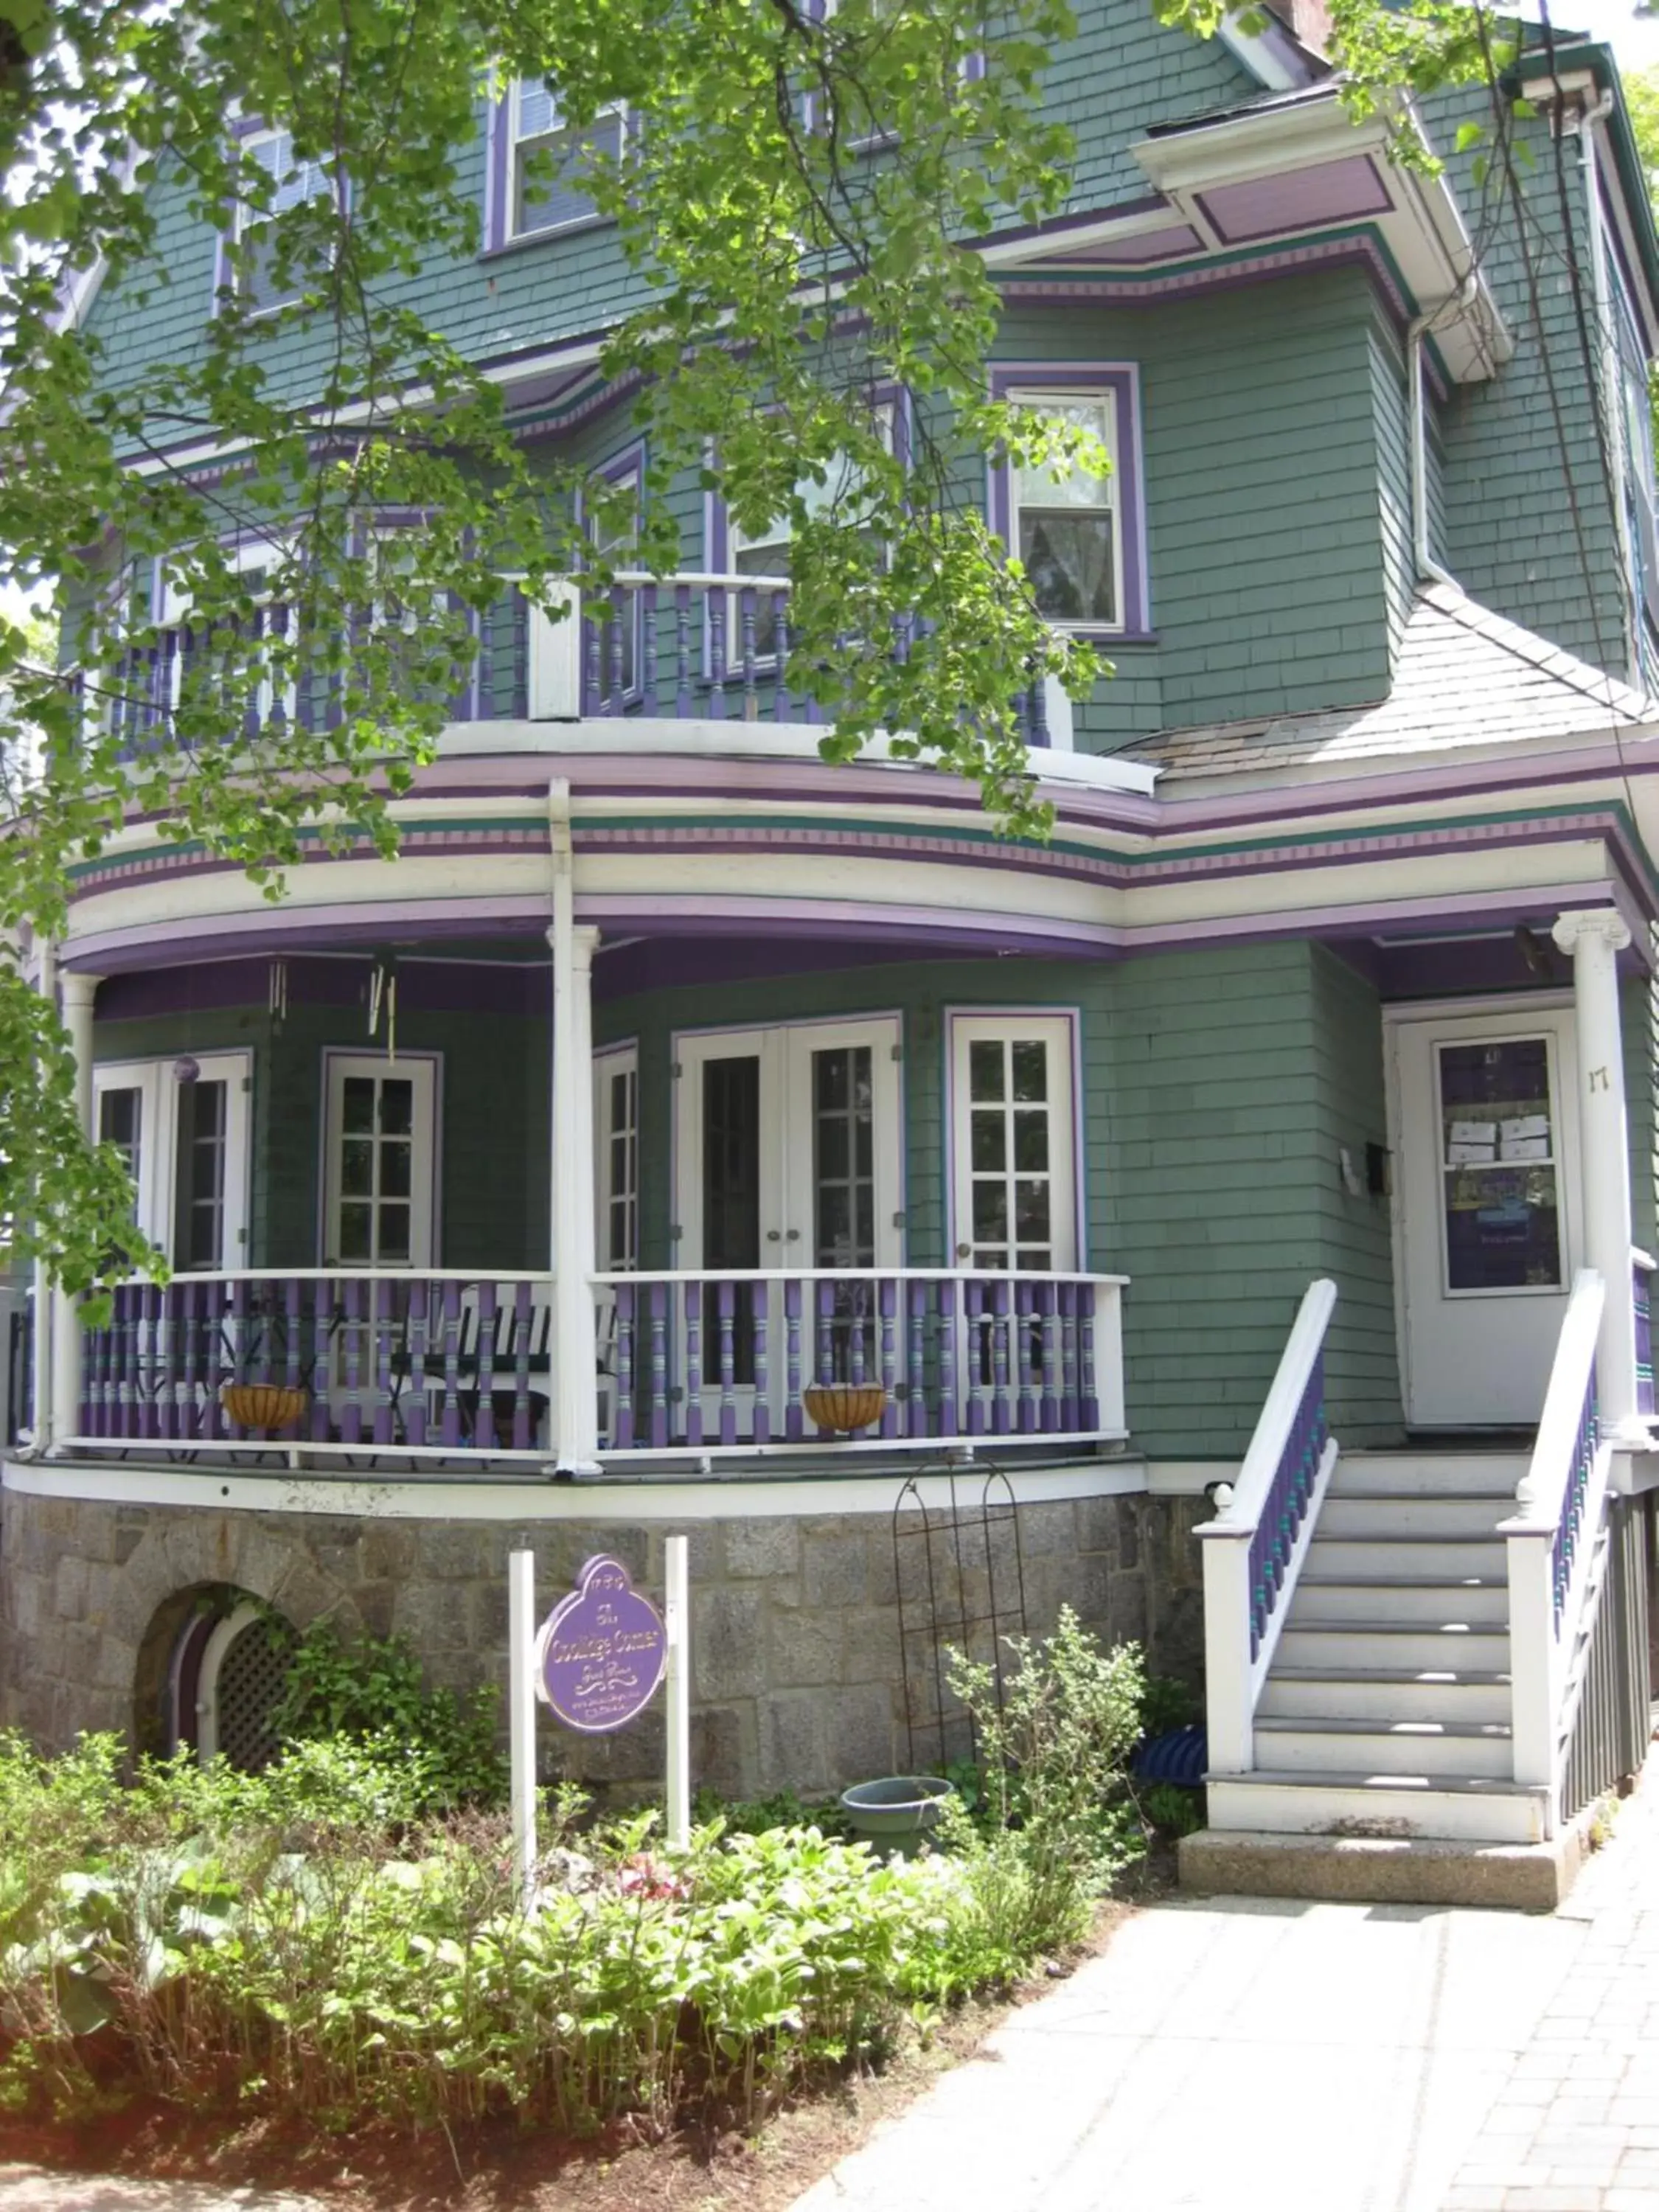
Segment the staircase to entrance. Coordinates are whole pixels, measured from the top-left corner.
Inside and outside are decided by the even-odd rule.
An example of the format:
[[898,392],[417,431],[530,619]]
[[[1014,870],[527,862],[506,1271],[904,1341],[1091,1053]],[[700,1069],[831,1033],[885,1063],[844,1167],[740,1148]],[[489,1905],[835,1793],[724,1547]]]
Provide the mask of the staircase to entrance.
[[1327,1419],[1323,1352],[1337,1289],[1320,1281],[1307,1291],[1236,1484],[1218,1491],[1216,1518],[1198,1532],[1205,1545],[1208,1827],[1182,1844],[1182,1879],[1196,1887],[1448,1902],[1553,1905],[1570,1881],[1583,1845],[1584,1809],[1640,1765],[1649,1737],[1646,1590],[1639,1533],[1599,1410],[1597,1354],[1607,1294],[1599,1274],[1581,1271],[1567,1308],[1531,1450],[1343,1450]]

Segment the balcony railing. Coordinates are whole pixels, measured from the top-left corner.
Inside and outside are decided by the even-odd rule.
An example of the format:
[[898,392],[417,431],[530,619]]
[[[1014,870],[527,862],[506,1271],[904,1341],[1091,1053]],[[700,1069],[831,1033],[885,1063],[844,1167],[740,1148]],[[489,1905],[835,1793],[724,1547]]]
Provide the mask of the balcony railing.
[[[595,1277],[597,1426],[604,1463],[804,1451],[939,1449],[995,1443],[1085,1445],[1124,1436],[1120,1276],[1010,1273],[957,1270],[644,1273]],[[280,1451],[301,1464],[546,1462],[557,1457],[554,1285],[550,1277],[447,1270],[392,1273],[335,1268],[199,1274],[118,1287],[109,1323],[84,1334],[80,1433],[58,1447],[192,1457]],[[852,1436],[832,1427],[816,1391],[821,1384],[876,1393]]]
[[[689,571],[664,580],[628,572],[601,590],[563,586],[568,611],[556,617],[529,599],[518,580],[504,578],[501,597],[475,624],[477,653],[447,707],[452,723],[593,719],[728,719],[787,725],[822,725],[831,718],[807,685],[790,683],[789,580],[780,577]],[[125,757],[136,759],[170,741],[172,719],[187,683],[211,684],[215,666],[257,663],[265,641],[289,642],[294,610],[276,602],[258,607],[246,625],[209,630],[187,620],[163,629],[125,656],[107,712]],[[337,687],[301,673],[294,681],[268,679],[243,697],[238,735],[251,742],[265,726],[294,721],[308,729],[329,728],[341,713]],[[1037,681],[1015,703],[1027,743],[1045,747],[1066,737],[1052,725],[1070,711],[1048,684]],[[908,659],[922,631],[920,623],[906,617],[896,623],[889,649],[896,659]]]

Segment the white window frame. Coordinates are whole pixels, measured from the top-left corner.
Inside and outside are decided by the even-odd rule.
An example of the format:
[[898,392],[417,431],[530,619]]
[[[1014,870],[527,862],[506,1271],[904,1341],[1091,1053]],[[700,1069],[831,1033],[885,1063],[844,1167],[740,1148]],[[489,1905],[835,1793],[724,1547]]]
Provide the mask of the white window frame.
[[[312,156],[297,161],[293,155],[292,131],[280,126],[251,132],[240,141],[238,150],[244,159],[254,158],[258,148],[287,143],[290,165],[282,171],[267,164],[278,196],[285,179],[295,174],[305,180],[305,189],[286,201],[268,210],[256,209],[240,198],[234,205],[231,235],[233,245],[240,249],[250,233],[276,220],[288,206],[297,205],[335,191],[326,164]],[[246,312],[254,316],[271,315],[295,304],[303,295],[303,282],[297,289],[280,299],[250,304]],[[234,266],[230,273],[231,286],[239,297],[246,297],[248,270]]]
[[93,1073],[94,1129],[100,1128],[103,1097],[115,1091],[135,1090],[140,1097],[136,1222],[179,1273],[190,1273],[174,1251],[179,1091],[184,1087],[175,1072],[181,1060],[192,1060],[198,1071],[193,1081],[225,1082],[227,1103],[222,1251],[216,1269],[235,1269],[247,1265],[251,1154],[249,1141],[252,1054],[243,1049],[200,1054],[183,1053],[161,1057],[95,1063]]
[[[951,1141],[950,1266],[974,1267],[972,1133],[970,1048],[977,1041],[1013,1042],[1041,1039],[1048,1048],[1050,1076],[1050,1260],[1048,1273],[1079,1273],[1085,1244],[1079,1201],[1083,1186],[1078,1145],[1080,1120],[1076,1085],[1079,1060],[1076,1012],[1067,1010],[1035,1009],[951,1012],[948,1024],[948,1081]],[[1012,1249],[1016,1241],[1012,1206],[1007,1242]],[[1011,1161],[1003,1171],[1011,1184],[1017,1172]]]
[[[1097,407],[1103,427],[1101,438],[1112,465],[1105,477],[1090,479],[1102,491],[1101,501],[1109,517],[1115,609],[1111,621],[1087,616],[1068,620],[1044,617],[1051,628],[1082,635],[1119,635],[1127,629],[1124,528],[1120,488],[1121,482],[1118,392],[1111,385],[1048,386],[1035,384],[1013,386],[1001,395],[1006,404],[1036,413],[1062,415],[1084,404]],[[1007,465],[1009,550],[1024,562],[1026,559],[1022,534],[1022,470],[1010,459]],[[1030,500],[1026,505],[1036,512],[1054,511]]]
[[[640,1150],[639,1057],[637,1042],[631,1040],[595,1050],[593,1123],[595,1139],[594,1189],[599,1273],[634,1272],[639,1267]],[[613,1084],[618,1076],[630,1080],[631,1124],[619,1126],[614,1115]],[[621,1255],[614,1249],[611,1234],[613,1206],[623,1206],[626,1227]],[[621,1183],[617,1176],[613,1146],[619,1137],[625,1140],[625,1170]]]
[[[558,119],[558,106],[550,91],[545,93],[554,120],[550,127],[532,132],[521,129],[520,102],[527,87],[539,84],[545,92],[545,80],[515,78],[509,82],[504,96],[502,125],[507,136],[501,234],[504,244],[544,240],[611,219],[590,203],[583,211],[551,224],[526,226],[521,222],[522,187],[522,158],[526,149],[533,151],[566,136],[573,127]],[[596,129],[609,117],[617,120],[617,158],[625,155],[629,134],[629,112],[625,102],[616,101],[599,107],[587,130]]]
[[[329,1048],[324,1053],[320,1249],[324,1266],[347,1273],[417,1273],[439,1264],[441,1108],[441,1055],[434,1052],[360,1053]],[[339,1249],[343,1086],[349,1076],[410,1076],[414,1081],[414,1139],[411,1164],[410,1255],[406,1260],[343,1260]]]

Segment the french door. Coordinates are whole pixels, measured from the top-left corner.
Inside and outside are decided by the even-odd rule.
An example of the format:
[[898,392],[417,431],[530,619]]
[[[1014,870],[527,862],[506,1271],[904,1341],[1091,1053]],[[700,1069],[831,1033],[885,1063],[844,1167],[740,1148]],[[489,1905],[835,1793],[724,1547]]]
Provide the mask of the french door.
[[324,1264],[330,1267],[421,1268],[434,1265],[436,1063],[431,1057],[331,1054],[326,1060],[325,1165]]
[[175,1273],[234,1268],[246,1265],[249,1056],[243,1051],[170,1060],[99,1064],[94,1071],[96,1135],[120,1152],[136,1188],[135,1216],[138,1225],[167,1256]]
[[[781,1285],[718,1283],[721,1273],[760,1269],[818,1274],[899,1266],[902,1257],[899,1023],[896,1017],[683,1036],[676,1042],[677,1267],[714,1277],[697,1304],[680,1300],[676,1320],[681,1373],[700,1395],[705,1425],[720,1407],[726,1362],[738,1407],[752,1411],[759,1346],[775,1348],[768,1364],[768,1398],[781,1407],[785,1387]],[[855,1278],[801,1315],[808,1341],[835,1367],[873,1367],[874,1297]]]
[[977,1270],[1071,1272],[1079,1266],[1072,1025],[1066,1016],[1010,1014],[953,1017],[951,1026],[953,1265]]

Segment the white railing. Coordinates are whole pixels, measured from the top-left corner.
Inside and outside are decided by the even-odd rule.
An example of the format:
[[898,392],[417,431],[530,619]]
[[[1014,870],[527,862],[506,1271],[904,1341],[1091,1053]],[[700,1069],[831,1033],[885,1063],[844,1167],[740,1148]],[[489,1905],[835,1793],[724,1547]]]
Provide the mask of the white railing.
[[[595,1275],[597,1434],[602,1463],[763,1454],[1109,1442],[1125,1437],[1121,1276],[941,1269],[635,1272]],[[173,1457],[283,1452],[324,1465],[380,1455],[418,1464],[556,1459],[557,1352],[552,1277],[478,1269],[313,1268],[218,1271],[118,1285],[106,1324],[84,1333],[79,1419],[58,1449],[161,1450]]]
[[1506,1540],[1510,1608],[1513,1771],[1516,1783],[1549,1790],[1546,1833],[1554,1834],[1565,1750],[1563,1724],[1573,1663],[1607,1496],[1613,1445],[1601,1433],[1597,1391],[1597,1346],[1607,1291],[1600,1274],[1585,1268],[1577,1274],[1558,1343],[1532,1459],[1516,1492],[1516,1511],[1498,1530]]
[[1238,1775],[1254,1768],[1254,1714],[1340,1449],[1328,1431],[1322,1350],[1338,1295],[1335,1283],[1321,1278],[1305,1293],[1235,1485],[1217,1490],[1217,1517],[1195,1532],[1204,1541],[1207,1753],[1211,1772]]
[[871,1394],[862,1422],[838,1442],[850,1449],[1031,1442],[1076,1444],[1122,1439],[1125,1430],[1121,1305],[1127,1278],[1116,1275],[910,1268],[820,1270],[672,1270],[595,1276],[601,1303],[602,1455],[607,1461],[823,1448],[838,1438],[823,1415],[848,1410],[845,1400],[828,1407],[815,1394],[830,1386]]

